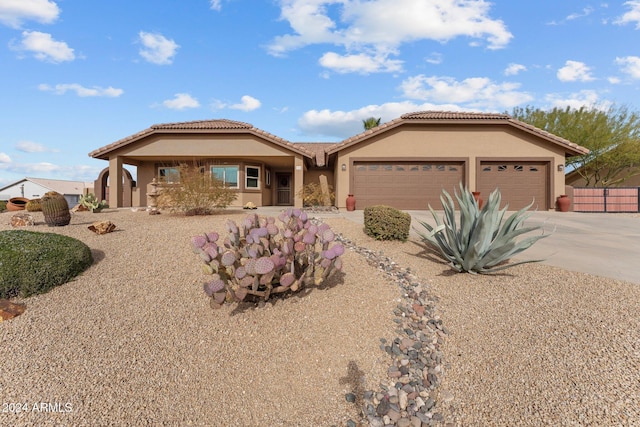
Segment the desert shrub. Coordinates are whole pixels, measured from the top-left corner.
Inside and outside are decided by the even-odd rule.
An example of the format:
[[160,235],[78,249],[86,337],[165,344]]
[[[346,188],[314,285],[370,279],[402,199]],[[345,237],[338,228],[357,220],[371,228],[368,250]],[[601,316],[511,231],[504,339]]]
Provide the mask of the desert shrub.
[[267,300],[272,294],[281,294],[298,291],[308,286],[318,286],[342,268],[341,256],[345,250],[342,245],[334,242],[335,235],[328,225],[324,223],[317,225],[312,223],[305,212],[298,209],[289,209],[280,214],[278,218],[282,224],[281,228],[276,225],[276,219],[272,217],[260,217],[255,214],[249,214],[239,226],[229,219],[226,225],[228,236],[224,238],[222,243],[217,243],[220,237],[217,231],[193,237],[191,241],[195,252],[198,253],[204,263],[202,267],[204,272],[213,276],[204,286],[205,293],[212,298],[211,306],[218,309],[224,302],[241,301],[247,298]]
[[92,255],[88,246],[77,239],[52,233],[43,233],[20,230],[10,230],[0,232],[0,298],[7,298],[18,296],[26,297],[47,292],[52,288],[68,282],[87,268],[93,263]]
[[444,189],[440,198],[444,209],[443,222],[429,205],[429,208],[436,223],[435,228],[424,221],[419,222],[429,233],[420,233],[423,241],[441,255],[443,259],[449,262],[451,267],[458,272],[481,273],[490,273],[524,263],[537,262],[542,260],[529,260],[512,263],[507,263],[510,258],[527,249],[540,239],[548,236],[543,233],[525,238],[517,241],[516,238],[526,233],[540,229],[540,226],[522,227],[523,222],[532,214],[527,212],[534,202],[514,213],[503,222],[503,218],[508,206],[500,210],[501,194],[497,189],[492,192],[481,210],[471,192],[460,185],[461,194],[455,193],[460,211],[459,225],[456,221],[455,203],[450,195]]
[[6,206],[7,202],[5,201],[0,201],[0,212],[4,211],[5,209],[6,211]]
[[237,197],[235,190],[225,187],[223,183],[215,178],[203,173],[199,167],[182,164],[179,166],[180,180],[180,184],[163,184],[160,188],[160,193],[157,199],[158,208],[166,208],[176,211],[181,211],[188,215],[207,215],[213,213],[216,209],[227,208]]
[[[317,183],[307,183],[299,191],[297,195],[301,198],[305,207],[320,206],[333,206],[335,201],[335,194],[332,187],[328,185],[328,195],[323,190],[321,184]],[[326,200],[327,196],[329,200]],[[327,205],[327,201],[330,203]]]
[[41,200],[42,199],[37,198],[36,199],[32,199],[27,202],[25,206],[25,209],[30,212],[42,211]]
[[383,205],[378,205],[364,208],[364,217],[365,233],[370,236],[378,240],[399,240],[404,242],[408,239],[411,223],[411,216],[407,213],[398,210],[392,207]]

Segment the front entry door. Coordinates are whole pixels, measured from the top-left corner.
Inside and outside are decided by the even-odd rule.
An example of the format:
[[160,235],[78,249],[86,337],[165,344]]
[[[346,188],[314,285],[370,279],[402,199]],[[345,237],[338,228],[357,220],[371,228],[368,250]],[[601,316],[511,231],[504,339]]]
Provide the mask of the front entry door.
[[276,173],[275,176],[277,184],[276,187],[276,205],[291,205],[291,194],[292,184],[291,186],[292,177],[291,173]]

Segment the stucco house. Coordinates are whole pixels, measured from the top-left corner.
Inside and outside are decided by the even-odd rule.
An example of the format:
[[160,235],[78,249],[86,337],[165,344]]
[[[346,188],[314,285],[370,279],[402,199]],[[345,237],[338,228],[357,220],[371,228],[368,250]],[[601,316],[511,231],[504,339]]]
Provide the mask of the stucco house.
[[46,193],[50,191],[55,191],[63,195],[71,207],[78,204],[80,196],[89,193],[93,191],[93,183],[78,181],[62,180],[27,177],[10,184],[4,187],[0,188],[0,200],[7,200],[14,197],[22,197],[30,199],[40,198]]
[[149,185],[154,178],[168,182],[178,181],[177,166],[183,162],[195,162],[208,174],[217,177],[238,191],[237,207],[251,201],[258,206],[302,206],[302,200],[296,195],[305,183],[318,182],[322,175],[335,190],[336,206],[344,209],[349,193],[355,196],[357,209],[376,204],[385,204],[401,209],[426,209],[428,204],[440,209],[439,197],[443,188],[451,192],[461,183],[485,196],[498,186],[511,210],[523,207],[534,199],[537,209],[553,209],[555,198],[564,192],[565,181],[564,166],[566,157],[589,153],[586,148],[502,114],[446,112],[427,111],[407,114],[338,143],[292,143],[246,123],[228,120],[213,120],[160,124],[93,151],[89,156],[109,161],[110,207],[123,207],[123,166],[127,164],[137,166],[137,185],[130,199],[133,206],[147,206]]

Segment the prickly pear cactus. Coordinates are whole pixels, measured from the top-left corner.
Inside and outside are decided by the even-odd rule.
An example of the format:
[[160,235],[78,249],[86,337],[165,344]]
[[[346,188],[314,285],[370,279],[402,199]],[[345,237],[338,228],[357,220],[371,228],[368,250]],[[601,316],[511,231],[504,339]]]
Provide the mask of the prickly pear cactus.
[[344,252],[344,247],[335,241],[335,235],[327,224],[312,224],[306,212],[299,209],[288,209],[277,216],[282,225],[278,227],[274,217],[260,217],[256,214],[249,214],[239,225],[229,219],[226,224],[227,236],[220,242],[220,236],[217,231],[192,237],[191,244],[203,262],[203,272],[212,278],[204,284],[204,291],[211,299],[211,307],[218,308],[226,302],[241,301],[249,298],[267,300],[273,294],[281,294],[298,291],[308,286],[318,286],[342,268],[342,261],[340,257]]

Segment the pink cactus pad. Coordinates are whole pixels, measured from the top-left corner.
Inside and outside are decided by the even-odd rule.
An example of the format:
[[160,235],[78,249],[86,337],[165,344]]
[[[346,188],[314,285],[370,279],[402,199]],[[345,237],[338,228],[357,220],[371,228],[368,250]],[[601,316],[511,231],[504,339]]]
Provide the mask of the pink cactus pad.
[[280,284],[283,286],[288,287],[292,285],[295,281],[295,277],[293,273],[288,272],[281,276],[280,280]]
[[199,249],[199,248],[203,248],[207,242],[207,238],[202,235],[198,235],[191,238],[191,242],[194,248]]
[[225,266],[229,266],[233,265],[236,261],[237,260],[236,255],[234,252],[230,251],[225,251],[227,252],[224,252],[221,258],[221,263]]
[[340,244],[335,244],[332,248],[336,255],[337,256],[341,256],[344,252],[344,246]]
[[255,269],[256,267],[256,273],[259,274],[265,274],[269,273],[273,271],[275,266],[273,261],[268,257],[264,257],[257,259]]

